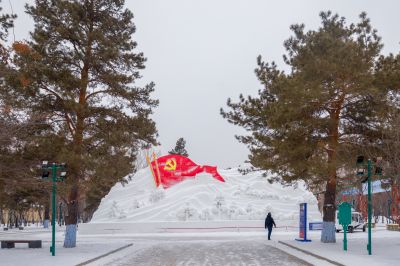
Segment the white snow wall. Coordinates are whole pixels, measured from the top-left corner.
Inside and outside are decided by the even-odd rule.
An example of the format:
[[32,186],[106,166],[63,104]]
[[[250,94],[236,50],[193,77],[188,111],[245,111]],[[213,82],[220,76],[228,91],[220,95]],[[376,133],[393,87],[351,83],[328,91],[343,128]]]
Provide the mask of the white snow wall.
[[208,174],[201,174],[192,179],[186,180],[168,189],[156,188],[149,167],[138,171],[130,182],[123,186],[118,183],[113,187],[108,195],[103,198],[98,209],[94,214],[91,222],[98,223],[162,221],[180,221],[261,220],[265,219],[267,213],[271,212],[275,220],[281,224],[290,225],[298,225],[299,203],[308,202],[308,221],[321,221],[321,215],[317,207],[317,201],[313,194],[305,189],[304,183],[299,182],[297,188],[268,183],[266,178],[262,176],[262,172],[254,172],[243,176],[237,168],[226,170],[219,169],[219,173],[225,178],[225,183],[215,180]]

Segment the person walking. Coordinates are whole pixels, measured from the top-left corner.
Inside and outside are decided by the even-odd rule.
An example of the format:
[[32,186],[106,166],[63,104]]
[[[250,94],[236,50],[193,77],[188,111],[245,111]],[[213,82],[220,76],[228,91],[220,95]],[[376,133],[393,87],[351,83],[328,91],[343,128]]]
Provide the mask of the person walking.
[[276,229],[276,225],[273,218],[272,217],[270,211],[267,215],[266,219],[265,220],[265,229],[268,229],[268,239],[269,241],[271,236],[272,230],[272,228],[274,225]]

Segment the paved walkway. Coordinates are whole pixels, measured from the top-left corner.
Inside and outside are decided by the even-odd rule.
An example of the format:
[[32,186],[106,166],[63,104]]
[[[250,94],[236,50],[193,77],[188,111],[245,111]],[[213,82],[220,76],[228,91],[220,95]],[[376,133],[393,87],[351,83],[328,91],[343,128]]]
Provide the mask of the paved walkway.
[[114,261],[111,265],[126,265],[149,266],[163,265],[168,266],[210,265],[214,266],[223,265],[247,265],[311,265],[306,262],[284,252],[272,246],[265,244],[265,241],[205,241],[186,241],[156,243],[127,256],[119,261]]

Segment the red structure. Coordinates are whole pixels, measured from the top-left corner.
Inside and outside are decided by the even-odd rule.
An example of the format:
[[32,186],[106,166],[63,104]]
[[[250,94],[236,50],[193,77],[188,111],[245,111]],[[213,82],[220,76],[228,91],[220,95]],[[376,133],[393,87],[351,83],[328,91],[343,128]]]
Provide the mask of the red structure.
[[367,196],[361,193],[357,195],[358,209],[359,209],[361,213],[363,218],[366,219],[367,216],[368,218],[368,209],[367,200]]
[[399,192],[399,188],[396,182],[393,182],[391,191],[392,193],[392,204],[391,211],[393,219],[398,223],[400,222],[399,212],[400,198]]

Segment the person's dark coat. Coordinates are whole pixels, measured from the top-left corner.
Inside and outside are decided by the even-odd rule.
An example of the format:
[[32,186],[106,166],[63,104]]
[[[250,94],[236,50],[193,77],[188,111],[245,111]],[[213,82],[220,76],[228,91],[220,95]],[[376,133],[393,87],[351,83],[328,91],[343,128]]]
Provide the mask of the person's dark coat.
[[268,213],[268,214],[265,220],[265,228],[272,229],[272,226],[275,226],[276,228],[276,225],[273,218],[272,219],[271,213]]

